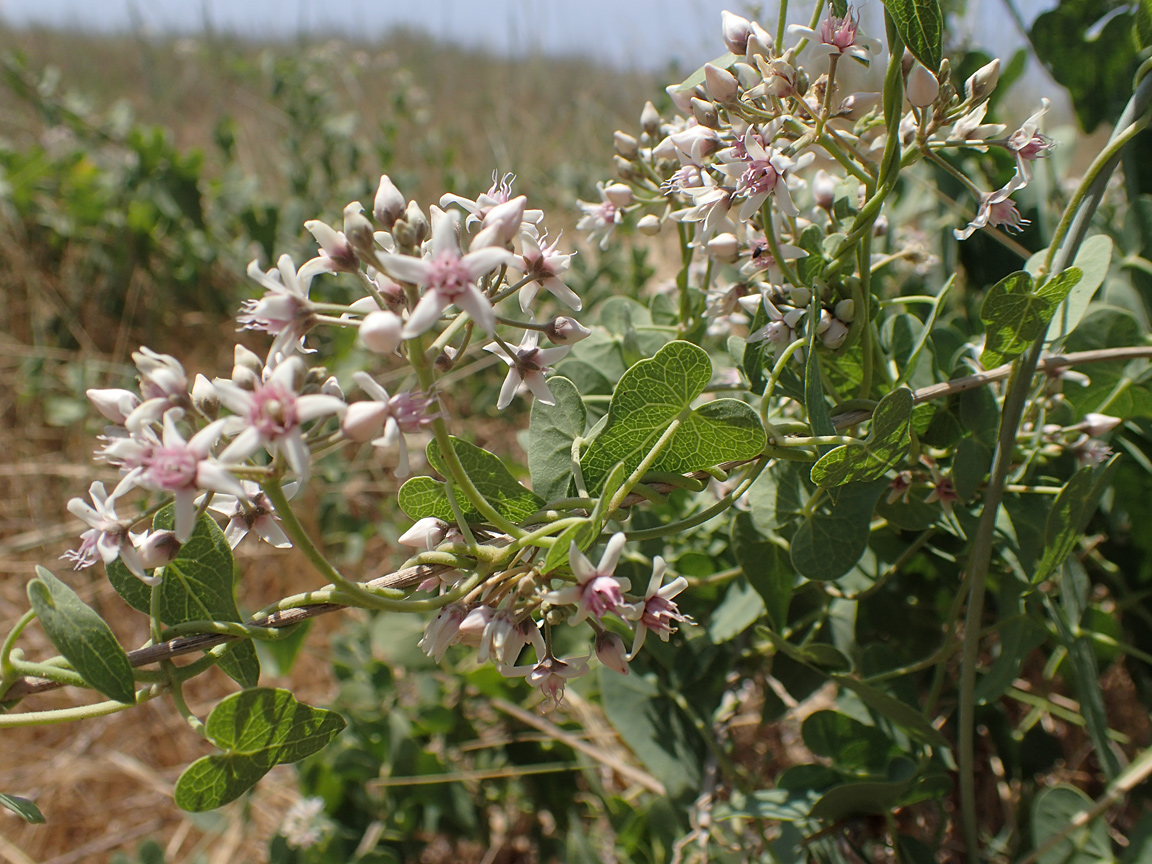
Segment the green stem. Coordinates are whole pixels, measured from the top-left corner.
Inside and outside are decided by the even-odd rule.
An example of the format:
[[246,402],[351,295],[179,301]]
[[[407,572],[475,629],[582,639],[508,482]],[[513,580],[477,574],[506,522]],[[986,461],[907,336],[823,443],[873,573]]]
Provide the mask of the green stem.
[[136,703],[127,704],[112,700],[73,708],[0,715],[0,729],[54,724],[87,719],[117,713],[150,700],[159,695],[163,688],[158,685],[151,685],[136,692]]
[[763,225],[763,230],[771,252],[775,260],[776,266],[780,269],[785,281],[796,287],[812,287],[806,285],[802,285],[796,274],[789,263],[785,260],[781,252],[779,242],[776,236],[774,223],[771,214],[771,196],[767,196],[763,201],[760,212]]
[[728,509],[742,495],[748,490],[771,460],[761,459],[754,463],[752,468],[734,489],[712,506],[688,518],[664,525],[636,531],[624,532],[629,541],[648,540],[679,533],[708,521]]
[[291,636],[298,624],[293,624],[280,627],[263,627],[227,621],[197,620],[177,624],[165,629],[159,641],[167,641],[182,636],[209,634],[228,635],[262,641],[277,641]]
[[19,676],[15,671],[11,656],[17,642],[24,629],[36,618],[36,613],[29,608],[17,621],[6,637],[0,649],[0,698],[12,681]]
[[65,685],[92,689],[88,683],[76,672],[70,669],[46,663],[31,662],[13,658],[12,663],[14,669],[20,676],[33,676]]
[[682,424],[682,420],[679,416],[671,422],[669,426],[649,451],[641,462],[611,498],[604,510],[604,517],[608,519],[633,489],[642,479]]

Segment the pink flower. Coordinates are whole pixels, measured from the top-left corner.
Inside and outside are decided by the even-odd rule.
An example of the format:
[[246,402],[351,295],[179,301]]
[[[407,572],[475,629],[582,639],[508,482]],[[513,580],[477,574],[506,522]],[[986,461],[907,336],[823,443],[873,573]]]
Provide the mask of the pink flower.
[[653,571],[648,588],[642,601],[629,606],[626,617],[637,622],[633,645],[628,660],[634,659],[644,642],[648,631],[654,632],[662,641],[667,641],[679,623],[691,623],[691,619],[680,612],[676,604],[672,600],[687,587],[687,580],[683,577],[678,577],[667,585],[660,587],[667,563],[658,555],[653,561]]
[[313,322],[313,308],[308,298],[312,277],[321,272],[331,272],[336,268],[327,257],[313,259],[302,266],[298,273],[290,256],[282,254],[277,263],[277,267],[266,272],[262,271],[256,259],[249,263],[247,275],[266,289],[261,299],[244,301],[237,319],[242,329],[266,331],[275,337],[271,350],[273,354],[296,349]]
[[1014,188],[1011,180],[1004,188],[982,195],[977,215],[965,229],[955,229],[954,234],[957,240],[964,240],[971,236],[978,228],[1003,226],[1009,232],[1020,232],[1029,221],[1021,217],[1014,202],[1009,198]]
[[[276,548],[291,548],[291,541],[280,527],[273,505],[256,482],[243,480],[241,484],[245,495],[244,499],[233,495],[215,495],[207,507],[229,519],[224,529],[224,535],[233,550],[252,531],[261,539]],[[285,496],[291,499],[299,487],[299,483],[288,483],[283,488]]]
[[599,241],[599,246],[602,250],[607,249],[609,239],[615,227],[623,221],[623,204],[619,204],[607,190],[613,187],[606,187],[602,182],[598,182],[597,186],[601,199],[600,203],[576,201],[584,215],[578,220],[577,229],[589,231],[589,242]]
[[720,171],[736,180],[735,196],[746,198],[739,211],[740,221],[746,221],[758,210],[765,199],[770,195],[774,195],[781,213],[795,217],[799,212],[792,200],[787,183],[795,169],[802,168],[814,160],[814,154],[806,153],[798,160],[794,160],[762,143],[761,135],[750,129],[739,144],[720,154],[724,161],[718,166]]
[[569,562],[577,584],[544,593],[542,600],[554,606],[577,604],[577,613],[569,622],[574,625],[592,616],[598,621],[606,614],[619,612],[625,605],[623,592],[628,590],[631,584],[629,579],[612,575],[627,539],[621,531],[610,537],[598,566],[594,567],[573,541],[570,545]]
[[94,482],[89,489],[92,506],[80,498],[72,498],[67,505],[69,511],[88,525],[89,529],[81,533],[81,546],[66,553],[61,557],[72,562],[76,571],[91,566],[99,559],[107,565],[119,558],[134,575],[146,584],[155,586],[161,582],[160,578],[148,576],[130,537],[129,530],[134,520],[121,520],[115,512],[115,500],[133,486],[131,479],[125,477],[109,496],[102,482]]
[[185,371],[179,361],[168,355],[160,354],[143,346],[138,352],[134,352],[132,356],[140,373],[139,381],[142,401],[131,410],[124,420],[125,427],[131,432],[137,431],[159,420],[170,407],[189,408],[191,403]]
[[508,677],[523,675],[531,686],[539,688],[545,697],[553,702],[553,707],[558,707],[562,703],[567,680],[585,675],[589,669],[586,657],[570,657],[562,660],[547,654],[537,664],[511,667],[500,667],[500,673]]
[[545,379],[545,373],[551,364],[559,360],[569,352],[570,346],[565,345],[544,349],[537,348],[540,332],[535,330],[527,330],[515,355],[511,357],[500,343],[487,344],[484,349],[497,355],[508,364],[509,369],[500,393],[497,405],[498,410],[502,410],[510,404],[522,381],[542,404],[553,405],[555,401]]
[[813,42],[809,50],[809,55],[812,60],[833,55],[849,55],[865,63],[869,61],[871,55],[876,54],[882,47],[880,41],[869,37],[859,31],[859,18],[850,11],[848,15],[842,18],[831,15],[824,19],[818,31],[798,25],[788,26],[788,34],[794,36],[799,35]]
[[572,309],[579,311],[582,307],[581,298],[558,278],[560,274],[568,270],[573,253],[564,254],[557,251],[559,240],[551,244],[546,244],[546,237],[538,239],[534,232],[525,231],[520,234],[521,254],[512,261],[509,266],[534,280],[520,289],[519,298],[521,309],[527,312],[541,287]]
[[604,665],[622,675],[629,674],[627,657],[628,653],[621,637],[615,633],[605,630],[598,634],[595,643],[595,650],[598,660]]
[[391,396],[386,389],[365,372],[359,371],[353,374],[353,380],[369,395],[370,399],[350,404],[342,419],[342,431],[346,437],[359,442],[371,441],[373,446],[386,448],[394,446],[398,447],[398,463],[394,473],[396,477],[408,477],[409,463],[407,448],[403,433],[412,434],[430,425],[439,414],[428,411],[434,399],[417,391],[411,391]]
[[[517,175],[508,173],[498,179],[498,173],[493,170],[491,187],[474,200],[450,193],[442,195],[439,203],[441,208],[447,209],[449,205],[456,204],[468,213],[467,224],[469,227],[476,222],[484,221],[491,210],[514,199],[510,191]],[[521,210],[523,221],[535,224],[543,218],[543,212],[539,210]]]
[[1040,110],[1027,119],[1024,124],[1009,137],[1005,146],[1015,157],[1017,164],[1016,174],[1005,188],[1009,188],[1013,191],[1025,187],[1031,180],[1032,175],[1031,162],[1038,158],[1046,158],[1055,147],[1055,142],[1049,137],[1038,132],[1040,121],[1049,108],[1050,103],[1047,98],[1042,98]]
[[443,311],[453,304],[470,315],[481,328],[490,333],[495,329],[496,319],[492,304],[475,283],[479,278],[500,266],[513,263],[513,254],[501,248],[487,247],[461,254],[457,238],[458,213],[452,212],[437,221],[433,228],[430,257],[422,259],[416,257],[386,253],[379,256],[382,265],[393,278],[423,286],[425,290],[423,296],[411,314],[402,332],[403,339],[410,339],[425,332],[435,325]]
[[438,664],[449,647],[460,639],[460,628],[467,613],[464,607],[458,604],[452,604],[442,608],[434,620],[427,625],[424,636],[418,643],[418,647]]
[[298,395],[296,382],[302,382],[306,372],[303,360],[293,355],[279,364],[249,391],[226,379],[216,379],[214,384],[222,404],[237,416],[228,420],[229,430],[239,433],[219,457],[225,462],[240,462],[264,447],[274,454],[282,451],[287,462],[302,482],[306,481],[310,470],[311,452],[303,437],[302,424],[333,414],[343,414],[348,407],[340,397],[321,394]]

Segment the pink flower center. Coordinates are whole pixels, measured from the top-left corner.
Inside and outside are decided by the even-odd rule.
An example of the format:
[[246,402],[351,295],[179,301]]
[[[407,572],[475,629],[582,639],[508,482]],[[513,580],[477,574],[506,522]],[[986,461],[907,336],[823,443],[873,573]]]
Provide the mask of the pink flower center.
[[430,424],[437,415],[432,415],[427,412],[431,401],[427,396],[417,392],[406,392],[395,396],[390,399],[388,405],[389,414],[394,418],[403,433],[413,433]]
[[780,175],[771,163],[766,161],[753,161],[741,176],[738,187],[749,196],[772,193]]
[[1020,215],[1013,201],[1007,199],[1000,202],[994,203],[989,206],[989,213],[988,224],[992,226],[1002,226],[1011,231],[1021,231],[1024,225],[1028,224]]
[[471,282],[471,277],[461,257],[450,251],[446,251],[438,254],[432,259],[427,284],[430,289],[438,292],[444,300],[455,303],[455,298],[467,290]]
[[599,575],[594,577],[585,585],[581,601],[590,614],[599,620],[603,615],[614,612],[622,605],[624,601],[619,582],[612,576]]
[[267,439],[276,439],[294,430],[299,423],[296,407],[296,396],[278,383],[257,385],[254,395],[254,402],[249,418],[250,423]]
[[674,602],[658,595],[654,595],[646,601],[640,622],[651,631],[663,639],[673,632],[673,624],[685,620],[683,615],[679,612],[678,607]]
[[820,32],[821,41],[836,48],[842,53],[853,46],[857,37],[858,23],[850,16],[839,18],[831,16],[823,21]]
[[197,457],[185,446],[164,446],[151,449],[142,462],[146,465],[145,475],[148,482],[166,490],[173,491],[187,488],[195,484],[198,461]]

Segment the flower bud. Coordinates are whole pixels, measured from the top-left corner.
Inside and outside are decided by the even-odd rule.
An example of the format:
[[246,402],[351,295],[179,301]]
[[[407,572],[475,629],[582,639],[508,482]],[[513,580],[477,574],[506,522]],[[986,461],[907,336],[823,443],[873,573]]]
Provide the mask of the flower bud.
[[165,566],[173,561],[182,545],[178,542],[174,531],[167,530],[150,532],[146,531],[139,535],[131,536],[142,568],[147,570]]
[[621,208],[628,206],[633,201],[633,194],[631,188],[626,185],[617,183],[607,186],[604,190],[604,194],[608,201],[616,207]]
[[368,400],[353,403],[349,405],[341,421],[341,429],[344,436],[359,443],[367,442],[378,436],[388,414],[388,404],[373,400]]
[[191,396],[194,407],[205,417],[211,420],[215,420],[219,414],[220,404],[217,392],[213,384],[203,374],[197,374],[191,390]]
[[767,57],[771,56],[771,50],[775,40],[758,24],[754,22],[752,24],[752,32],[748,39],[745,54],[746,57],[751,58],[758,56]]
[[618,154],[614,154],[612,160],[616,170],[617,176],[622,180],[629,182],[637,180],[639,176],[632,162]]
[[726,10],[721,12],[722,22],[722,38],[729,51],[738,56],[742,56],[746,53],[748,39],[752,32],[752,26],[750,20]]
[[738,95],[739,83],[735,76],[727,70],[707,63],[704,67],[706,89],[711,99],[718,103],[728,103],[734,101]]
[[447,523],[434,517],[426,517],[419,520],[399,538],[399,543],[412,548],[433,549],[445,540],[448,534],[449,528]]
[[386,231],[391,231],[394,224],[405,212],[405,202],[403,196],[387,175],[383,174],[380,178],[380,182],[373,202],[373,216],[376,222]]
[[889,221],[886,214],[881,214],[876,220],[873,227],[873,233],[875,237],[884,237],[888,233]]
[[723,263],[732,263],[739,257],[739,241],[733,233],[724,233],[715,235],[707,244],[708,254],[714,259]]
[[837,303],[834,309],[834,313],[836,318],[846,323],[850,323],[854,320],[855,310],[855,304],[853,299],[849,298],[841,300]]
[[823,169],[819,169],[812,180],[812,188],[814,199],[818,206],[827,211],[831,211],[835,197],[836,183],[835,179]]
[[356,272],[359,268],[359,262],[345,236],[322,221],[316,220],[309,220],[304,223],[304,227],[311,233],[323,251],[323,255],[337,271],[350,272]]
[[459,641],[467,645],[478,647],[488,622],[492,619],[495,611],[491,606],[481,604],[467,612],[459,628]]
[[391,311],[377,310],[370,313],[362,320],[358,335],[358,341],[365,348],[373,353],[382,355],[391,354],[400,346],[403,323],[400,317]]
[[674,105],[681,113],[686,115],[691,113],[692,109],[691,103],[694,93],[692,89],[684,90],[679,89],[679,85],[670,85],[665,88],[665,92],[669,95]]
[[1087,413],[1078,427],[1091,438],[1099,438],[1113,429],[1123,421],[1119,418],[1099,413]]
[[983,101],[993,92],[997,85],[1000,71],[1000,61],[999,57],[979,69],[965,82],[965,92],[968,100],[974,102]]
[[320,388],[321,395],[333,396],[344,401],[344,394],[342,389],[336,376],[329,376],[323,383]]
[[438,372],[443,373],[451,370],[455,364],[456,354],[456,350],[450,346],[446,346],[436,357],[434,363],[434,367]]
[[138,396],[133,392],[123,389],[87,389],[86,395],[100,414],[110,421],[119,425],[123,425],[127,417],[141,402]]
[[430,227],[427,217],[415,201],[409,201],[404,214],[404,220],[412,231],[414,236],[414,241],[412,245],[418,247],[427,239],[430,233]]
[[713,129],[718,128],[718,118],[715,106],[710,102],[693,96],[690,101],[690,107],[693,116],[699,125]]
[[648,214],[637,220],[637,228],[644,236],[655,236],[659,234],[661,230],[661,219],[653,214]]
[[490,246],[505,246],[518,236],[523,221],[527,198],[523,194],[505,202],[493,206],[484,217],[483,226],[472,242],[471,248],[478,249]]
[[908,74],[906,93],[909,103],[918,108],[926,108],[935,102],[939,94],[939,83],[934,75],[926,68],[917,62]]
[[234,364],[232,378],[234,382],[243,387],[250,389],[254,388],[262,379],[264,364],[260,357],[242,345],[237,344],[234,349]]
[[651,101],[647,101],[641,113],[640,120],[640,125],[643,133],[651,137],[655,137],[659,132],[661,119],[659,113]]
[[359,202],[351,202],[344,209],[344,231],[347,241],[358,256],[368,261],[375,261],[375,244],[372,225],[362,212],[363,208]]
[[583,326],[573,318],[565,316],[561,316],[554,319],[546,326],[544,333],[551,342],[558,345],[568,345],[582,340],[590,335],[591,331]]
[[839,348],[843,343],[848,333],[848,327],[842,322],[835,318],[831,318],[828,326],[820,336],[821,340],[826,347],[833,350]]
[[605,666],[622,675],[626,675],[629,673],[626,648],[620,636],[610,631],[602,631],[597,637],[595,643],[595,649],[598,660]]
[[795,306],[801,308],[806,308],[811,301],[812,293],[810,289],[802,286],[789,286],[788,291],[789,297]]
[[614,133],[614,143],[617,154],[627,160],[633,160],[638,156],[639,150],[639,146],[636,138],[619,130]]

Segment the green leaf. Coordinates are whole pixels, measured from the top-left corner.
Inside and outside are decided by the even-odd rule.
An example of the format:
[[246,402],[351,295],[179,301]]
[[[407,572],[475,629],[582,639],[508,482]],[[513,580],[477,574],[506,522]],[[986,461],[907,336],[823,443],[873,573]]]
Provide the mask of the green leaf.
[[756,622],[765,613],[765,604],[758,592],[744,579],[737,579],[730,584],[724,598],[713,612],[708,624],[708,637],[716,645],[735,638]]
[[735,400],[716,400],[690,412],[690,403],[701,393],[711,377],[711,363],[703,349],[686,341],[673,341],[663,347],[650,359],[639,361],[624,373],[615,389],[606,418],[581,458],[581,469],[590,493],[598,491],[611,468],[622,462],[628,475],[639,465],[674,419],[681,418],[682,424],[653,465],[653,470],[684,473],[728,461],[752,458],[762,452],[765,436],[753,409]]
[[[152,590],[160,590],[159,613],[161,622],[169,626],[190,621],[212,620],[239,622],[243,621],[234,597],[235,566],[231,548],[215,520],[206,515],[201,515],[191,536],[168,565],[155,571],[162,579],[161,585],[154,589],[143,584],[118,560],[107,567],[109,580],[120,595],[132,606],[145,614],[149,613]],[[253,644],[247,640],[236,640],[219,661],[220,668],[244,687],[256,686],[259,676],[259,662]],[[174,506],[169,504],[155,515],[152,526],[157,530],[171,530],[174,526]]]
[[842,445],[826,453],[811,469],[811,481],[823,487],[834,487],[855,482],[865,482],[879,478],[902,459],[910,444],[910,423],[913,401],[912,392],[904,387],[889,393],[881,399],[874,412],[870,432],[862,445]]
[[853,814],[866,813],[883,814],[897,807],[920,801],[942,797],[952,791],[952,783],[944,774],[912,775],[905,779],[886,781],[865,780],[834,787],[823,794],[810,811],[810,818],[834,822]]
[[578,548],[583,552],[593,543],[599,532],[592,520],[588,519],[569,526],[560,533],[546,555],[540,572],[544,574],[550,573],[566,565],[569,559],[571,543],[575,542]]
[[958,444],[955,453],[951,473],[955,490],[961,501],[970,502],[987,475],[991,465],[992,453],[985,445],[973,437],[965,437]]
[[804,743],[815,755],[831,759],[835,767],[850,772],[882,773],[890,758],[898,753],[899,749],[889,737],[876,727],[866,725],[847,715],[831,710],[819,710],[810,715],[803,721],[801,732]]
[[761,627],[757,632],[769,639],[777,650],[797,662],[817,669],[824,673],[828,670],[845,670],[851,667],[850,661],[833,646],[825,643],[811,643],[801,646],[792,644],[779,634],[767,628]]
[[27,591],[32,608],[50,640],[83,679],[96,690],[113,700],[135,705],[136,699],[132,668],[124,651],[109,627],[95,611],[81,601],[75,592],[46,569],[37,566],[38,577],[28,584]]
[[1034,584],[1044,580],[1073,551],[1088,521],[1095,511],[1101,497],[1109,484],[1119,459],[1116,455],[1104,467],[1086,466],[1077,471],[1058,494],[1047,519],[1044,550],[1033,577]]
[[1058,307],[1081,278],[1082,272],[1073,266],[1051,278],[1034,291],[1032,277],[1025,271],[1018,271],[1004,278],[988,292],[981,309],[981,317],[987,327],[986,342],[980,361],[986,369],[998,366],[1017,357],[1044,332]]
[[927,318],[924,322],[918,335],[910,350],[908,357],[900,366],[900,372],[896,383],[901,384],[909,381],[916,369],[919,357],[928,342],[945,299],[953,286],[956,278],[956,274],[952,274],[935,298]]
[[908,50],[934,75],[939,71],[942,52],[943,30],[943,16],[940,11],[940,0],[884,0],[884,4],[896,25],[896,29]]
[[[1113,250],[1113,240],[1106,235],[1100,234],[1089,238],[1083,242],[1072,265],[1082,271],[1082,277],[1054,313],[1047,336],[1047,342],[1054,342],[1067,336],[1080,322],[1087,310],[1091,300],[1107,275]],[[1025,270],[1034,277],[1047,254],[1047,250],[1042,250],[1033,255],[1025,265]]]
[[883,0],[885,5],[895,24],[901,38],[911,53],[933,74],[938,72],[942,57],[943,17],[941,10],[939,0]]
[[[541,509],[546,502],[516,480],[497,455],[453,436],[453,448],[466,473],[482,496],[503,516],[510,521],[519,522]],[[427,476],[408,479],[398,492],[398,502],[402,510],[414,520],[431,516],[453,524],[456,520],[443,483]],[[445,477],[452,476],[440,453],[437,441],[429,441],[427,449],[428,460],[431,467]],[[456,497],[468,523],[487,521],[456,489]]]
[[[1034,801],[1032,809],[1032,837],[1034,849],[1043,846],[1051,837],[1067,832],[1070,825],[1074,825],[1079,814],[1092,808],[1094,802],[1079,789],[1065,784],[1040,791]],[[1039,858],[1039,864],[1102,864],[1114,861],[1107,823],[1098,818],[1085,825],[1078,826]]]
[[868,544],[872,515],[877,502],[889,485],[884,479],[865,483],[857,483],[838,488],[824,496],[820,504],[803,518],[791,541],[791,560],[797,571],[811,581],[832,581],[850,571],[863,554]]
[[734,517],[730,534],[733,552],[738,563],[752,587],[759,593],[772,626],[779,630],[787,623],[788,610],[792,596],[795,576],[786,551],[776,544],[764,539],[757,529],[751,513],[738,511]]
[[34,824],[42,824],[46,821],[44,816],[35,803],[26,798],[0,793],[0,806],[4,807],[19,816],[27,822]]
[[847,676],[834,674],[829,676],[833,681],[856,694],[865,705],[897,725],[921,742],[945,749],[950,746],[948,740],[926,720],[918,710],[870,684]]
[[205,735],[224,752],[201,758],[186,769],[177,782],[174,797],[178,807],[195,812],[214,809],[233,800],[255,784],[275,765],[296,762],[322,749],[346,726],[344,719],[336,712],[315,708],[296,700],[287,690],[255,687],[227,697],[213,709],[205,726]]
[[600,324],[610,333],[618,338],[625,358],[633,361],[651,356],[674,338],[672,329],[654,327],[651,312],[641,304],[629,297],[613,296],[601,303],[598,310]]
[[527,453],[533,491],[546,502],[567,496],[572,475],[571,452],[573,440],[584,433],[586,422],[586,411],[579,391],[572,382],[562,376],[552,376],[547,380],[556,404],[549,406],[535,399],[531,408]]
[[672,798],[697,794],[703,775],[705,746],[700,736],[672,701],[661,693],[655,681],[639,674],[621,676],[601,666],[599,677],[600,691],[606,716],[621,738],[655,778],[664,784],[668,796]]
[[[678,92],[693,90],[698,86],[704,83],[705,79],[705,74],[704,67],[701,66],[674,89]],[[727,69],[740,59],[730,52],[728,52],[710,61],[710,65],[716,66],[720,68]]]
[[[766,338],[752,342],[745,342],[742,355],[739,361],[749,382],[750,389],[755,393],[762,394],[766,383],[764,372],[765,358],[771,355],[771,345]],[[761,303],[756,307],[752,322],[748,325],[748,333],[754,333],[768,324],[768,318],[765,304]]]
[[816,328],[819,318],[819,304],[814,296],[807,315],[808,322],[804,387],[804,403],[813,436],[825,436],[835,434],[835,429],[831,421],[823,388],[818,355],[815,348],[816,340]]

